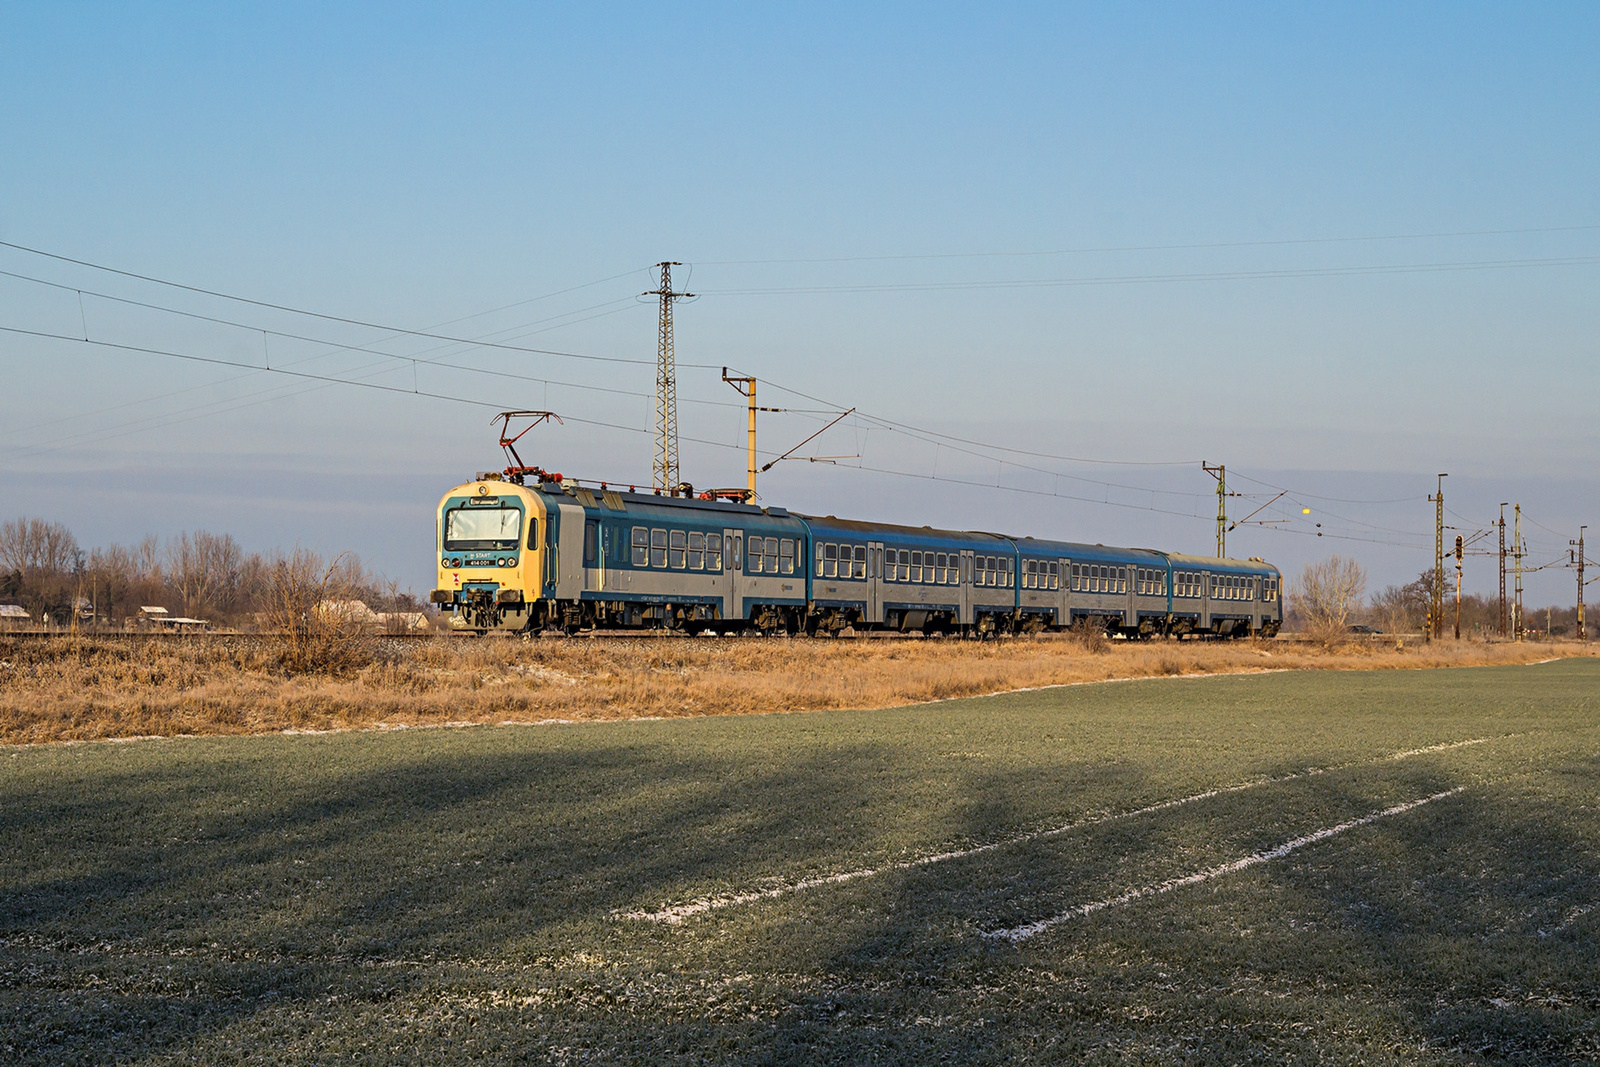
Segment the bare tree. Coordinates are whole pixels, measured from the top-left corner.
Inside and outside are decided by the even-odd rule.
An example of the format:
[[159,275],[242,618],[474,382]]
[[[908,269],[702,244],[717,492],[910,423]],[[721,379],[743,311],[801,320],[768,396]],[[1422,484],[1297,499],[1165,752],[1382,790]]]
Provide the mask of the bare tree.
[[197,615],[210,611],[228,612],[233,608],[238,592],[242,555],[241,549],[231,535],[217,535],[204,531],[197,531],[192,534],[185,533],[169,541],[167,552],[168,567],[167,574],[176,594],[180,597],[186,614]]
[[75,582],[84,573],[85,558],[75,538],[64,525],[40,519],[20,518],[0,524],[0,573],[20,575],[18,598],[33,611],[70,616]]
[[1373,596],[1371,606],[1372,619],[1384,630],[1391,633],[1417,632],[1421,630],[1429,609],[1434,570],[1425,571],[1414,581],[1402,586],[1391,585]]
[[1307,564],[1291,592],[1298,612],[1304,620],[1307,633],[1322,640],[1334,640],[1347,633],[1350,620],[1361,608],[1367,580],[1365,571],[1356,561],[1335,555],[1319,562]]
[[79,548],[76,539],[63,524],[23,517],[0,524],[0,570],[19,571],[27,578],[49,575],[66,575],[71,573]]
[[328,610],[324,606],[355,600],[360,587],[349,576],[361,574],[359,562],[344,554],[327,563],[314,553],[300,548],[290,555],[271,560],[264,598],[264,620],[280,640],[279,665],[295,673],[347,673],[371,662],[374,648],[365,628],[366,618],[350,611]]

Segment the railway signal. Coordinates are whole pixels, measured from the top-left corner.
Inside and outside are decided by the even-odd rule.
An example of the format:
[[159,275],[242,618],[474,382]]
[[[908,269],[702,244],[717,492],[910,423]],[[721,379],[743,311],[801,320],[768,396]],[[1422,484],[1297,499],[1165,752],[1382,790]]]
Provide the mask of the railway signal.
[[1454,553],[1456,564],[1456,579],[1455,614],[1454,637],[1459,641],[1461,634],[1461,603],[1464,545],[1462,536],[1458,534],[1455,538]]

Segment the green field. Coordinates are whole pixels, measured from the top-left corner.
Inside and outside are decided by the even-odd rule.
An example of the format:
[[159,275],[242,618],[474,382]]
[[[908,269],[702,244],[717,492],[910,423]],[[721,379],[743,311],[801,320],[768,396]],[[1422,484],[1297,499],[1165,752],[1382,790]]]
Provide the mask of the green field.
[[[1600,1047],[1600,662],[1571,661],[1527,667],[1364,673],[1290,673],[1086,686],[877,711],[623,723],[104,743],[0,750],[0,1063],[881,1062],[1593,1062]],[[1231,871],[1217,868],[1374,814],[1378,817]]]

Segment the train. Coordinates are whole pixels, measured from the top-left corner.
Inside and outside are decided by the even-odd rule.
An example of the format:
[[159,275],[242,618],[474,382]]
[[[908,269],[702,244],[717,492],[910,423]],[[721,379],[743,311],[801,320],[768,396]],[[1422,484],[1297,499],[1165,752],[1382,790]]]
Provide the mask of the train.
[[803,514],[751,503],[740,494],[649,493],[586,485],[538,470],[531,476],[487,471],[443,494],[437,513],[438,580],[431,598],[453,631],[575,634],[587,630],[668,630],[688,635],[749,633],[824,636],[882,631],[981,638],[1083,627],[1126,638],[1273,636],[1283,623],[1281,572],[1263,559],[1238,560],[979,532],[905,526]]

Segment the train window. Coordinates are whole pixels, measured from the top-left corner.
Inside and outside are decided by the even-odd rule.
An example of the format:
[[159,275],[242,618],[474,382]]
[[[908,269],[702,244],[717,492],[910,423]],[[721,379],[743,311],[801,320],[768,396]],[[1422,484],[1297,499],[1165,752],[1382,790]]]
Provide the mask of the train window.
[[529,519],[527,545],[529,550],[537,550],[540,546],[538,531],[538,519],[530,517]]
[[1023,567],[1022,583],[1024,588],[1038,588],[1037,561],[1031,560],[1024,560]]
[[865,546],[854,546],[854,557],[853,578],[858,579],[865,579],[867,566],[867,551]]
[[897,571],[897,580],[904,582],[910,581],[911,552],[908,550],[899,550],[898,557],[899,561]]
[[764,539],[760,537],[750,537],[749,542],[748,568],[751,573],[762,573],[764,568],[764,557],[763,553]]
[[650,565],[654,568],[665,568],[667,561],[667,531],[663,529],[651,529],[651,542]]
[[730,538],[729,550],[730,554],[730,564],[735,571],[742,568],[743,533],[734,533]]
[[936,553],[936,581],[940,584],[948,584],[949,580],[948,573],[948,562],[949,558],[947,553]]
[[765,572],[771,574],[778,574],[778,539],[769,537],[764,539]]
[[1053,561],[1048,564],[1049,576],[1049,588],[1054,591],[1061,589],[1060,580],[1060,563]]
[[973,562],[974,580],[974,584],[981,587],[987,585],[987,577],[988,571],[987,562],[987,557],[981,556],[976,556]]
[[818,576],[831,578],[837,576],[838,558],[838,546],[834,544],[819,545],[818,552],[820,566]]
[[698,571],[704,569],[704,554],[705,534],[701,532],[689,532],[688,537],[688,569]]
[[631,537],[632,553],[631,564],[636,567],[648,567],[648,552],[649,532],[646,527],[632,527]]
[[685,569],[686,561],[686,548],[687,536],[685,530],[670,530],[669,568],[678,570]]
[[719,572],[723,570],[722,555],[723,539],[721,534],[713,533],[707,535],[706,542],[706,570]]
[[1077,564],[1071,564],[1069,568],[1070,582],[1070,590],[1079,592],[1080,588],[1081,574],[1080,576],[1081,565]]
[[599,535],[598,522],[589,521],[585,523],[584,537],[583,560],[585,565],[589,566],[597,563]]
[[795,574],[795,542],[791,539],[782,539],[780,547],[780,573],[787,574]]

